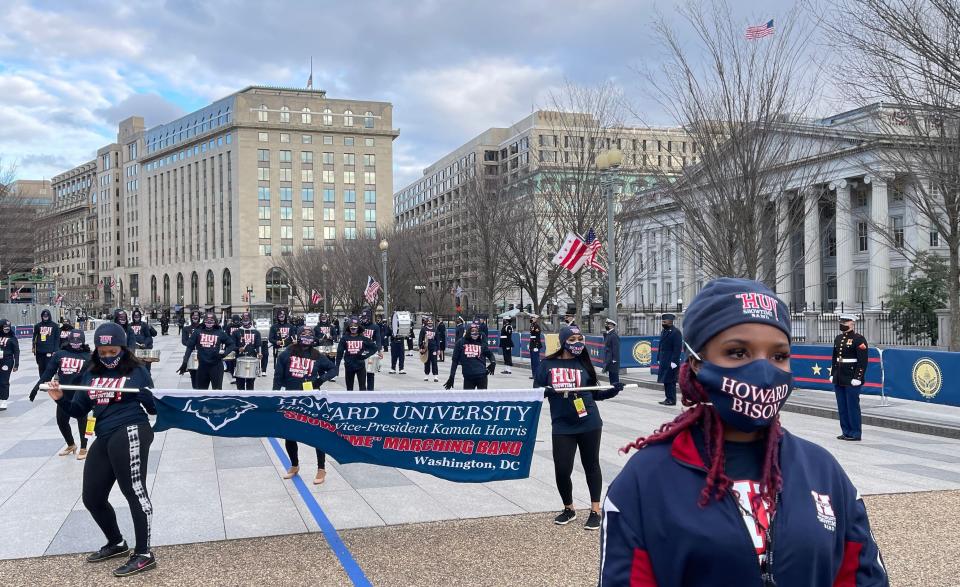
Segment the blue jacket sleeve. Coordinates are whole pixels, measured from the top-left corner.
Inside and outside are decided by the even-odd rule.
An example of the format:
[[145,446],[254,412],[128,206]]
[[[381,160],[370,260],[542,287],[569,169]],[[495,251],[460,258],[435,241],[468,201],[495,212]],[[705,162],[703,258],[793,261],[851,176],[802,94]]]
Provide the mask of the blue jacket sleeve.
[[197,330],[194,330],[189,338],[187,339],[185,351],[183,358],[183,364],[187,364],[190,357],[195,348],[197,341]]
[[683,338],[682,333],[675,328],[672,333],[673,343],[671,359],[672,363],[679,365],[683,347]]
[[19,344],[16,336],[12,336],[11,339],[10,344],[14,357],[14,367],[15,369],[19,368],[19,364],[20,354]]
[[235,341],[233,337],[229,335],[224,332],[219,340],[225,345],[223,350],[225,356],[237,350],[237,346]]
[[851,500],[847,507],[848,517],[844,545],[843,560],[834,585],[854,585],[858,587],[888,587],[890,583],[881,554],[870,529],[866,508],[860,494],[851,487]]
[[147,413],[153,415],[157,414],[155,403],[155,399],[151,391],[154,386],[151,374],[143,367],[139,367],[137,373],[137,379],[140,391],[138,398],[141,404]]
[[67,400],[65,396],[55,402],[66,411],[71,417],[78,418],[85,417],[89,411],[93,408],[93,404],[86,392],[75,392],[71,400]]
[[338,371],[334,363],[325,355],[321,354],[317,362],[319,374],[319,378],[321,382],[330,381],[336,377]]
[[619,335],[614,334],[611,338],[611,350],[609,359],[608,363],[618,363],[620,354],[620,340]]
[[459,341],[457,341],[454,346],[451,358],[450,376],[448,377],[452,380],[454,379],[458,368],[462,359],[464,345]]
[[601,533],[600,577],[599,585],[604,587],[621,586],[656,587],[657,584],[644,540],[639,490],[636,477],[629,464],[610,486],[603,507],[603,525]]

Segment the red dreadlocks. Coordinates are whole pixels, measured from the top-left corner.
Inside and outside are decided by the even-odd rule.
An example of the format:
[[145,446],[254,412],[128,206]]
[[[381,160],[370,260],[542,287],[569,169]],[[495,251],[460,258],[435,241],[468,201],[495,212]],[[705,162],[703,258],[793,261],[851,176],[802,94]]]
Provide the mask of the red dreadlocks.
[[[698,502],[701,507],[705,507],[712,497],[719,502],[730,490],[734,482],[724,473],[724,426],[716,410],[711,406],[708,394],[696,377],[688,363],[684,363],[680,369],[679,378],[682,404],[689,408],[672,421],[664,424],[650,436],[640,438],[621,449],[623,453],[671,440],[681,432],[699,424],[703,429],[708,467],[706,482]],[[776,502],[776,497],[782,489],[782,480],[779,462],[779,442],[782,435],[779,418],[776,417],[766,433],[766,449],[762,467],[762,493],[754,498],[765,502],[771,514]]]

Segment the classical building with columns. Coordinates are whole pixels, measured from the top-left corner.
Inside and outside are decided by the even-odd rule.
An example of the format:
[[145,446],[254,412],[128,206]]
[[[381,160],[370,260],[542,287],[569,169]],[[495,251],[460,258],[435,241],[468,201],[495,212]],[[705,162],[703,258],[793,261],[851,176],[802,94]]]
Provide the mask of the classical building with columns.
[[[785,185],[780,193],[770,195],[771,200],[791,212],[779,215],[778,237],[790,240],[762,272],[784,300],[798,309],[880,309],[898,278],[907,275],[910,263],[901,251],[929,251],[946,255],[946,244],[906,195],[924,180],[890,163],[897,159],[884,150],[897,149],[896,106],[876,104],[822,119],[790,123],[781,130],[811,148],[799,149],[805,156],[786,163],[797,168],[798,185]],[[623,306],[675,306],[680,302],[689,302],[711,276],[706,274],[697,264],[698,252],[689,250],[680,241],[682,218],[666,209],[656,222],[635,222],[634,229],[644,233],[635,266],[645,272],[640,284],[623,299]]]

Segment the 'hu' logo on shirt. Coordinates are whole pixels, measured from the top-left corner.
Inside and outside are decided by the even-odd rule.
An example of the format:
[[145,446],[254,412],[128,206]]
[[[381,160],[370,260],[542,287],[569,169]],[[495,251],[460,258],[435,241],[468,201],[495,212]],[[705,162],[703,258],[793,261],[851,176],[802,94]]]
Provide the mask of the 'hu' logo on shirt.
[[312,372],[315,361],[312,359],[302,357],[292,356],[290,358],[290,375],[295,378],[302,379],[306,378]]
[[550,385],[556,389],[581,387],[581,370],[576,368],[550,368]]
[[202,347],[207,348],[212,348],[217,343],[218,339],[218,335],[212,334],[201,333],[200,336],[199,341]]
[[85,360],[71,357],[65,357],[61,359],[60,366],[60,373],[67,375],[78,373],[85,363]]
[[464,344],[464,351],[465,357],[470,358],[476,358],[481,356],[482,349],[481,345],[473,344]]
[[346,349],[349,354],[359,354],[363,347],[363,341],[352,340],[348,340],[346,343]]

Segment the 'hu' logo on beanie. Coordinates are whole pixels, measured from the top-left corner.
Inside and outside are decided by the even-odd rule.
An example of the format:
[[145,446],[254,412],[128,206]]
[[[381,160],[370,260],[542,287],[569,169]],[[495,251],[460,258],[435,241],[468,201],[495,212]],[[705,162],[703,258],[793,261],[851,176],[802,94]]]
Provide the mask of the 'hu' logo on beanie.
[[744,314],[757,318],[776,321],[779,319],[778,312],[778,300],[771,296],[764,294],[755,292],[735,294],[741,302]]

